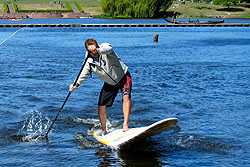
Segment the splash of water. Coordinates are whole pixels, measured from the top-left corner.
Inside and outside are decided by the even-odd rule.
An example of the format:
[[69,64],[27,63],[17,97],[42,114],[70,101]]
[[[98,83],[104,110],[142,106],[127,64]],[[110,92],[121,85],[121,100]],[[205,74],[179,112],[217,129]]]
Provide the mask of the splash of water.
[[44,133],[45,133],[49,127],[51,123],[51,120],[47,117],[43,117],[42,113],[36,110],[35,110],[30,113],[28,113],[28,115],[25,121],[24,120],[24,124],[22,127],[19,131],[17,136],[21,136],[21,141],[27,141],[25,142],[33,141],[37,141],[43,138],[44,138],[43,132]]
[[[93,135],[94,131],[100,129],[101,129],[101,125],[99,119],[89,119],[91,118],[86,119],[78,118],[74,118],[73,121],[78,123],[82,123],[86,125],[90,125],[92,126],[91,129],[88,129],[87,134],[89,135]],[[114,129],[114,125],[113,124],[115,123],[111,123],[107,118],[106,127],[107,131],[112,131]]]

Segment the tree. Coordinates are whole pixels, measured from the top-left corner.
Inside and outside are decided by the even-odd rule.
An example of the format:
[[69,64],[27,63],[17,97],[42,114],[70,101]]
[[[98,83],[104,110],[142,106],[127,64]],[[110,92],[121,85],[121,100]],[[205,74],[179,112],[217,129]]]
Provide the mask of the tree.
[[229,9],[229,7],[233,5],[237,5],[235,4],[239,1],[237,0],[213,0],[213,4],[218,5],[224,5],[228,7],[228,11]]
[[165,12],[172,4],[172,0],[102,0],[101,3],[102,8],[105,14],[106,14],[112,17],[121,16],[129,16],[139,18],[156,17],[161,12]]

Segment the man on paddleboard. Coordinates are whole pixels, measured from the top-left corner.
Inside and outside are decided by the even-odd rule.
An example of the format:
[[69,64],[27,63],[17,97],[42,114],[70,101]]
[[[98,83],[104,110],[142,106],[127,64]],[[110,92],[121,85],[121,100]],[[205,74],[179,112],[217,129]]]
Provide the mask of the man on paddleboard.
[[99,78],[105,82],[101,90],[99,98],[98,107],[98,113],[102,128],[100,135],[107,133],[106,126],[106,121],[107,117],[106,108],[111,107],[117,94],[120,88],[122,93],[123,107],[124,120],[123,125],[123,131],[128,131],[129,118],[132,106],[131,99],[132,82],[130,73],[128,71],[128,67],[124,64],[113,50],[112,46],[108,43],[103,43],[99,46],[95,39],[87,39],[85,42],[86,54],[87,62],[85,65],[75,86],[71,83],[69,91],[71,92],[77,87],[93,72]]

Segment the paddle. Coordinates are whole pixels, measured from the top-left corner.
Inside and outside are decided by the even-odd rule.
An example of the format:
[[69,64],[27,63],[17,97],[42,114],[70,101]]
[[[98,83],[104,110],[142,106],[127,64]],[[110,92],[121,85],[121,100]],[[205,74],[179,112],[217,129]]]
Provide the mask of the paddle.
[[[63,104],[60,109],[51,125],[48,130],[45,136],[47,139],[48,135],[48,134],[52,128],[58,117],[61,112],[62,112],[63,108],[67,101],[71,93],[70,90]],[[80,71],[79,72],[77,77],[76,80],[75,80],[73,85],[75,86],[80,75],[82,70],[83,70],[84,67],[86,63],[89,56],[87,56],[82,66]]]

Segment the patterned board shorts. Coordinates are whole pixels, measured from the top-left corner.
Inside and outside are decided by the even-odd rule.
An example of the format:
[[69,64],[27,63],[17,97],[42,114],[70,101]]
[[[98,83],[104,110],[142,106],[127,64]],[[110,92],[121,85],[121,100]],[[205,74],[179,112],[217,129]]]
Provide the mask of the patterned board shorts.
[[104,106],[111,107],[114,101],[116,96],[117,96],[119,90],[121,90],[122,94],[122,96],[127,95],[129,95],[131,98],[132,85],[132,81],[131,76],[129,72],[127,72],[118,84],[114,85],[111,85],[105,82],[100,93],[99,99],[98,106]]

